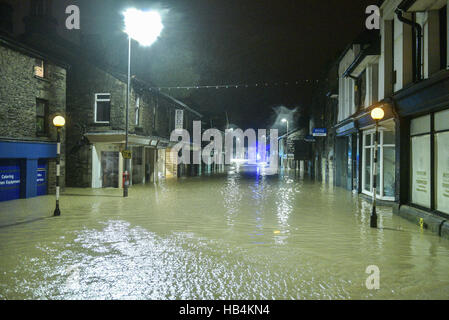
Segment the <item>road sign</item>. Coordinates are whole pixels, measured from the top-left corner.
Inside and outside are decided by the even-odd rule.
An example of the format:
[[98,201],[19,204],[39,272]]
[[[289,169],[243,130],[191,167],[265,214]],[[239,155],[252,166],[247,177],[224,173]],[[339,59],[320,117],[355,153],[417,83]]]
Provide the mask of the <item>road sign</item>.
[[314,138],[316,136],[321,136],[326,137],[327,135],[327,129],[325,128],[314,128],[313,130],[313,134]]
[[122,150],[121,153],[124,159],[130,159],[132,158],[132,154],[131,150]]

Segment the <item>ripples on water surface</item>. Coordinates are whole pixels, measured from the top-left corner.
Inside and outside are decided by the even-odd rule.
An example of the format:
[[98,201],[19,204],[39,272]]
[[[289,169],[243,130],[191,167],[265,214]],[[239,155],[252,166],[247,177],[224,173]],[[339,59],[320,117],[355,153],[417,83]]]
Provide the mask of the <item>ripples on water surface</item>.
[[[290,177],[243,177],[237,173],[226,176],[193,178],[167,182],[158,186],[136,186],[130,189],[130,197],[124,200],[119,189],[67,189],[61,200],[62,216],[57,218],[50,217],[55,199],[50,196],[0,203],[0,298],[5,299],[429,299],[449,299],[449,242],[391,214],[391,208],[379,208],[379,231],[369,228],[370,204],[347,191]],[[372,291],[365,289],[366,267],[377,264],[381,271],[380,290]]]

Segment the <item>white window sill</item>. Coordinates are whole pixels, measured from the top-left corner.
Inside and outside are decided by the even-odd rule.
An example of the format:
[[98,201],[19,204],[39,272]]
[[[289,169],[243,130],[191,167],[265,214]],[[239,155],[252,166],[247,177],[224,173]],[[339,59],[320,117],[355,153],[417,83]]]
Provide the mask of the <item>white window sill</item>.
[[[381,197],[378,195],[377,195],[376,199],[386,201],[395,201],[395,198],[393,197],[389,197],[385,196]],[[365,190],[363,190],[362,193],[368,196],[372,197],[373,195],[373,193],[371,192],[369,192]]]

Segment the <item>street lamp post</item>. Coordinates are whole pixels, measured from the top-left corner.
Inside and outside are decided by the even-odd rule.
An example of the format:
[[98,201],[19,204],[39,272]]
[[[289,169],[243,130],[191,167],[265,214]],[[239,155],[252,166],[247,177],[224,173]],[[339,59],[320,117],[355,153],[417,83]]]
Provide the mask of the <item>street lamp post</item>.
[[54,212],[54,216],[60,216],[59,200],[60,190],[60,165],[61,143],[61,129],[65,124],[65,118],[59,115],[53,118],[53,125],[56,127],[57,131],[57,148],[56,169],[56,206]]
[[[159,36],[163,28],[163,27],[159,13],[155,11],[142,11],[134,8],[130,8],[123,13],[125,22],[125,32],[128,36],[128,65],[127,82],[126,105],[125,141],[125,150],[128,150],[129,141],[128,137],[129,133],[129,107],[131,84],[131,51],[132,39],[136,40],[140,45],[149,46],[155,42]],[[124,197],[128,197],[129,177],[129,172],[128,174],[130,158],[125,159],[123,194]]]
[[[126,104],[126,111],[125,134],[125,150],[128,150],[129,132],[129,110],[130,90],[130,81],[131,77],[130,73],[131,61],[131,44],[132,44],[130,35],[128,37],[128,62],[127,81]],[[124,165],[124,175],[125,179],[123,181],[123,197],[128,197],[129,177],[129,172],[128,174],[129,166],[129,159],[126,157]]]
[[284,118],[284,119],[281,120],[283,121],[281,122],[286,123],[286,130],[287,128],[286,137],[286,146],[285,150],[287,154],[287,168],[289,168],[288,150],[288,146],[289,132],[289,124],[288,120]]
[[373,109],[371,113],[371,117],[375,122],[375,134],[374,157],[374,164],[372,169],[373,175],[373,195],[372,210],[370,218],[370,228],[377,228],[377,218],[376,207],[377,185],[377,177],[378,171],[377,173],[378,153],[378,133],[379,121],[384,118],[384,112],[382,108],[378,107]]

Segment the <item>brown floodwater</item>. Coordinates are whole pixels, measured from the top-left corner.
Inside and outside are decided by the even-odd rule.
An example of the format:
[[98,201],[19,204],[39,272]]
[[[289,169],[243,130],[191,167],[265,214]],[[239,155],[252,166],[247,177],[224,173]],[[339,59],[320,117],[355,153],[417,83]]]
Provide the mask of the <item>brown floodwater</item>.
[[[343,189],[290,176],[249,176],[232,171],[221,175],[169,180],[158,185],[132,186],[129,198],[123,198],[120,189],[66,189],[61,198],[61,217],[52,217],[55,197],[49,196],[0,203],[0,299],[449,299],[449,241],[394,215],[389,207],[379,207],[379,229],[369,228],[370,204],[362,198]],[[369,290],[366,285],[367,266],[376,265],[380,272],[379,290]]]

